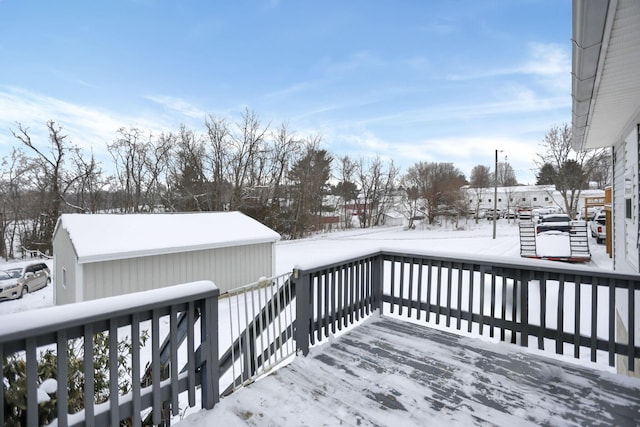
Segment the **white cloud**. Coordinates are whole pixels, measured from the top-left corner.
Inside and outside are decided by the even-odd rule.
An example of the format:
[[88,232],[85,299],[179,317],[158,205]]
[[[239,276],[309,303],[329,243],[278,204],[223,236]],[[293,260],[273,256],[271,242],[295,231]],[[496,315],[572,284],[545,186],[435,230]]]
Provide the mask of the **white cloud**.
[[206,116],[206,112],[180,98],[160,95],[147,95],[145,98],[168,109],[185,116],[197,119],[204,119]]
[[88,106],[75,104],[52,97],[13,87],[0,87],[0,155],[6,154],[11,147],[16,146],[16,139],[12,136],[11,131],[17,129],[17,123],[28,129],[33,141],[41,141],[42,146],[47,142],[46,123],[51,119],[63,128],[63,133],[68,135],[68,140],[83,149],[91,149],[98,154],[106,152],[106,144],[112,142],[119,128],[129,126],[157,132],[168,130],[167,126],[154,118],[126,116]]
[[571,69],[571,62],[570,53],[568,48],[554,43],[532,43],[527,46],[527,52],[526,57],[521,63],[517,63],[506,67],[489,69],[482,67],[482,71],[468,73],[448,74],[447,79],[455,81],[482,79],[504,76],[512,76],[523,75],[539,77],[541,82],[546,82],[547,86],[555,88],[559,87],[566,87],[569,80]]

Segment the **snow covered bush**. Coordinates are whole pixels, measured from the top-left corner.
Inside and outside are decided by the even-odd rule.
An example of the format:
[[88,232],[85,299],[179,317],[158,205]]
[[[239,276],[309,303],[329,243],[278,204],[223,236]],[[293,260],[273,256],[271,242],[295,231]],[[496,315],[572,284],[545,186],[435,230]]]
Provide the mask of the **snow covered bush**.
[[[9,427],[26,425],[26,397],[27,393],[26,374],[26,361],[23,352],[3,357],[3,379],[5,426]],[[41,352],[37,362],[38,384],[39,388],[38,399],[38,425],[49,425],[57,416],[57,405],[56,393],[51,380],[57,380],[57,364],[58,356],[54,350],[48,349]],[[85,382],[83,337],[68,341],[67,352],[68,376],[67,381],[68,403],[68,412],[72,414],[84,409],[84,388]],[[109,398],[109,337],[107,333],[94,334],[94,355],[93,359],[95,400],[96,404],[106,402]],[[127,394],[131,389],[131,340],[126,337],[118,342],[118,386],[120,394]],[[140,338],[141,347],[146,343],[149,333],[145,331]]]

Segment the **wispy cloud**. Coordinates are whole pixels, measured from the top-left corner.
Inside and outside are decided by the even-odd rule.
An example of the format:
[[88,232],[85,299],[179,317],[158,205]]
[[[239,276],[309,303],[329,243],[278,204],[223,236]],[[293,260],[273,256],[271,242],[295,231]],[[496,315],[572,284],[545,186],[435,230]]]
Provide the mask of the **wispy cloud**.
[[205,111],[182,99],[174,97],[161,95],[147,95],[145,98],[165,108],[173,111],[185,116],[197,119],[203,119],[206,115]]
[[451,74],[447,76],[448,80],[456,81],[482,79],[496,77],[512,75],[528,75],[548,77],[566,76],[570,73],[571,67],[571,60],[567,48],[553,43],[546,44],[538,43],[532,43],[527,48],[527,55],[523,62],[500,68],[488,68],[482,67],[481,71],[466,73]]
[[10,146],[16,146],[16,139],[11,135],[11,131],[16,129],[18,123],[28,128],[34,141],[42,141],[43,146],[47,142],[46,124],[49,120],[53,120],[63,128],[70,141],[84,149],[91,149],[95,152],[106,153],[106,144],[112,142],[119,128],[130,126],[156,132],[167,130],[167,126],[153,118],[141,117],[132,117],[98,109],[94,107],[75,104],[48,96],[14,87],[0,87],[0,150],[6,152]]

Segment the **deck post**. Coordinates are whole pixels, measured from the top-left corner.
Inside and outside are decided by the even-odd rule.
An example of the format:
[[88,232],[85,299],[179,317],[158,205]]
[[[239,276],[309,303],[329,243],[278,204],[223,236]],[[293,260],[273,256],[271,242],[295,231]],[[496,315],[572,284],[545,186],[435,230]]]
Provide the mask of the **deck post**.
[[310,294],[311,290],[310,275],[298,269],[294,269],[293,276],[295,285],[296,305],[296,313],[295,330],[294,334],[297,350],[301,351],[305,357],[309,351],[309,337],[311,333],[310,324],[312,319]]
[[212,409],[219,400],[219,369],[218,346],[218,299],[219,291],[217,288],[214,296],[206,298],[203,304],[201,317],[202,351],[203,364],[201,372],[202,396],[202,406],[206,409]]
[[372,309],[375,310],[377,309],[380,315],[383,314],[383,265],[384,259],[381,253],[372,259],[372,271],[371,275],[372,279],[372,294],[373,300],[372,305]]

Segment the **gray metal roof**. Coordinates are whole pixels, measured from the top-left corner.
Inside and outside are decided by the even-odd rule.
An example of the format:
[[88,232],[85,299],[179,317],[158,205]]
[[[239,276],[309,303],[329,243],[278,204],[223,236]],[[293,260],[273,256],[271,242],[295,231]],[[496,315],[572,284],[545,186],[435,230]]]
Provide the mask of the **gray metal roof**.
[[573,109],[572,121],[574,138],[573,149],[580,150],[611,146],[625,137],[640,120],[640,0],[573,0],[573,52],[572,85]]

